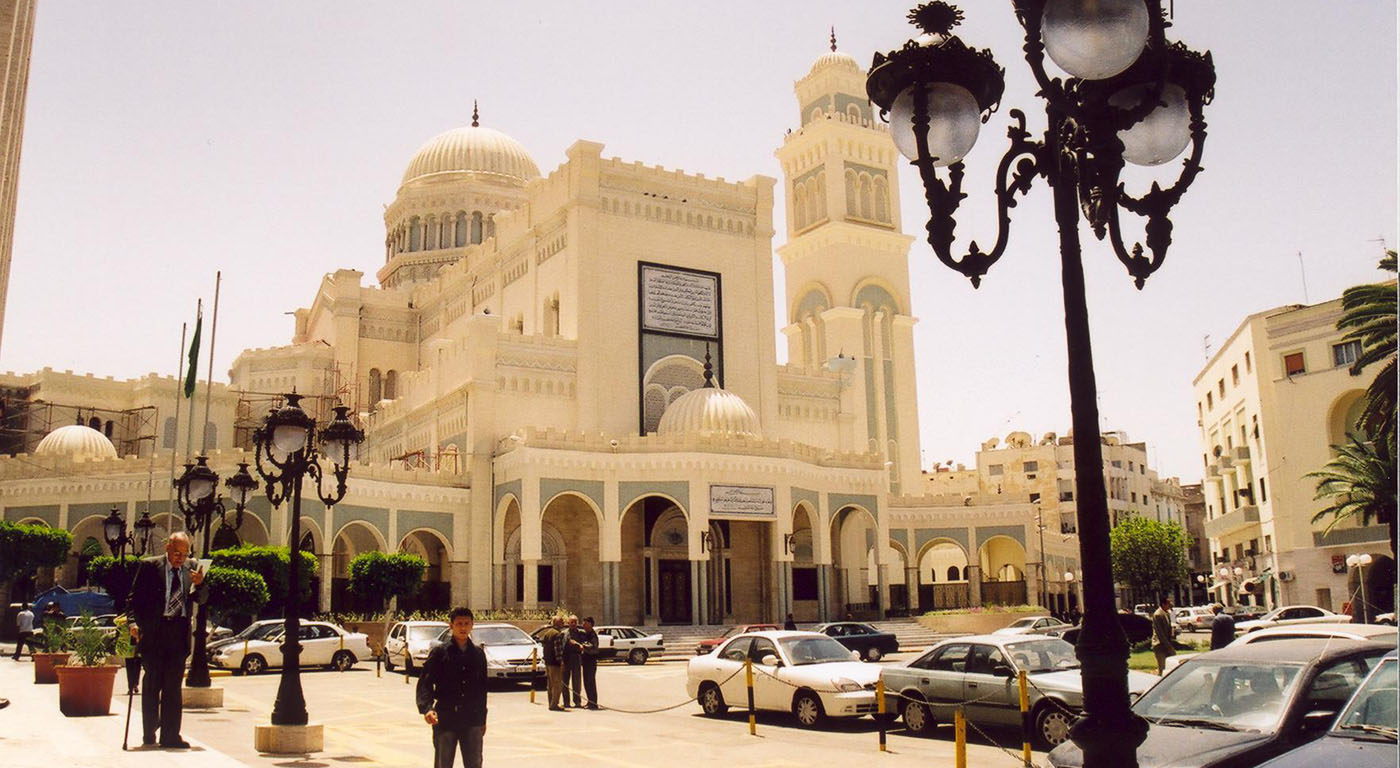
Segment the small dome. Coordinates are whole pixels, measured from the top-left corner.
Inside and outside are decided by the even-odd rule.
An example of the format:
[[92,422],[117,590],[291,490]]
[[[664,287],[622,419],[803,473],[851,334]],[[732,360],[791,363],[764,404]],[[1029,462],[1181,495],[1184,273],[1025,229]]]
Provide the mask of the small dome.
[[850,55],[839,51],[831,51],[820,56],[812,66],[809,75],[831,66],[840,67],[860,72],[861,68],[857,61]]
[[403,183],[437,174],[472,173],[505,177],[525,182],[540,176],[539,170],[527,151],[519,142],[503,133],[473,124],[445,132],[429,140],[416,152],[403,177]]
[[112,442],[100,432],[87,426],[77,424],[64,426],[54,430],[42,439],[35,450],[35,455],[44,456],[64,456],[91,459],[118,458],[118,454]]
[[658,435],[681,435],[694,434],[756,439],[760,437],[759,420],[752,408],[738,395],[712,386],[704,386],[688,392],[671,403],[663,413],[657,428]]

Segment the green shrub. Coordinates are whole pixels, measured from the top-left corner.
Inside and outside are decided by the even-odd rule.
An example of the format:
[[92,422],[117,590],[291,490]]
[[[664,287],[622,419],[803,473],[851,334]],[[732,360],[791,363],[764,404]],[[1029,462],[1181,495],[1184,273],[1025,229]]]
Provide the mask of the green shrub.
[[221,617],[236,615],[255,616],[270,600],[268,587],[263,577],[257,573],[247,570],[216,566],[211,566],[206,577],[209,591],[207,606],[213,615]]
[[1024,604],[1018,605],[989,605],[952,609],[943,609],[924,612],[923,616],[944,616],[966,614],[1005,613],[1043,613],[1049,610],[1043,607]]
[[[290,563],[287,547],[280,547],[243,545],[239,547],[210,552],[213,566],[248,571],[262,577],[268,594],[267,607],[276,607],[285,604],[288,593],[288,571]],[[319,563],[312,553],[299,550],[302,561],[298,592],[301,602],[311,598],[310,580],[318,571]]]
[[60,653],[71,649],[71,640],[69,628],[65,620],[56,618],[49,618],[43,621],[43,632],[37,635],[38,642],[45,653]]
[[416,594],[421,588],[423,575],[427,567],[426,561],[417,555],[402,553],[388,554],[378,551],[370,551],[354,556],[349,565],[349,589],[356,594],[368,597],[376,601],[381,608],[389,600],[396,597],[408,597]]
[[62,566],[66,561],[72,545],[72,536],[70,532],[41,525],[21,525],[0,521],[0,583],[17,577],[33,575],[39,568]]
[[[90,611],[83,610],[75,628],[71,631],[69,644],[72,651],[69,663],[73,665],[92,667],[103,665],[113,649],[113,643],[95,622]],[[46,625],[46,635],[48,630]]]

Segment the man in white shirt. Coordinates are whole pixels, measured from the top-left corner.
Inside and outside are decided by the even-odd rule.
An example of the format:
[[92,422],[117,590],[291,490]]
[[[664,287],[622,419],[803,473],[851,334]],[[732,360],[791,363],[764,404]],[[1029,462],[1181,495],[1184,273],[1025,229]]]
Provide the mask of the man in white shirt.
[[13,660],[19,661],[24,647],[28,644],[32,656],[34,649],[33,635],[34,631],[34,615],[29,604],[25,602],[16,618],[18,634]]

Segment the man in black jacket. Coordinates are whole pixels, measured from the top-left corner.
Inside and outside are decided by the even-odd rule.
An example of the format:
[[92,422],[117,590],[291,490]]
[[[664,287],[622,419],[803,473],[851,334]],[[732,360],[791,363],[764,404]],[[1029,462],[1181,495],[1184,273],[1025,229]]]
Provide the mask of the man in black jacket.
[[1232,643],[1235,638],[1235,622],[1232,616],[1224,611],[1224,605],[1217,603],[1212,606],[1214,616],[1211,626],[1211,638],[1210,649],[1215,650],[1226,647]]
[[487,707],[487,665],[484,651],[470,639],[475,617],[469,608],[454,608],[449,617],[451,636],[449,641],[434,646],[423,665],[416,691],[416,701],[419,712],[432,727],[435,755],[434,768],[453,768],[456,753],[460,750],[465,768],[481,768],[483,739],[486,729]]
[[129,631],[136,640],[145,676],[141,686],[142,702],[143,746],[154,746],[159,729],[160,745],[165,748],[188,749],[190,745],[180,737],[182,717],[182,684],[185,662],[190,652],[190,619],[194,602],[203,603],[208,598],[202,572],[189,566],[190,536],[183,532],[176,532],[167,537],[164,557],[144,558],[137,568],[126,604],[130,618]]
[[594,620],[592,616],[588,616],[582,619],[582,625],[575,633],[575,637],[581,645],[582,657],[582,685],[587,697],[587,709],[594,710],[599,710],[596,678],[600,643],[597,633],[594,628]]

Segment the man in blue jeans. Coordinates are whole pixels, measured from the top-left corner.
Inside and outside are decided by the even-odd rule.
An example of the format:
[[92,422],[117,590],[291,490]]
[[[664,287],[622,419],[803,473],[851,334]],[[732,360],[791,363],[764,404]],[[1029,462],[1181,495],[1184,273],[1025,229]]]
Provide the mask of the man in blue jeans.
[[481,768],[483,738],[486,730],[487,702],[486,658],[483,650],[472,642],[470,635],[474,625],[474,616],[470,608],[458,607],[449,614],[451,639],[433,647],[424,663],[416,691],[417,708],[432,729],[435,754],[434,768],[453,768],[456,753],[460,750],[465,768]]

